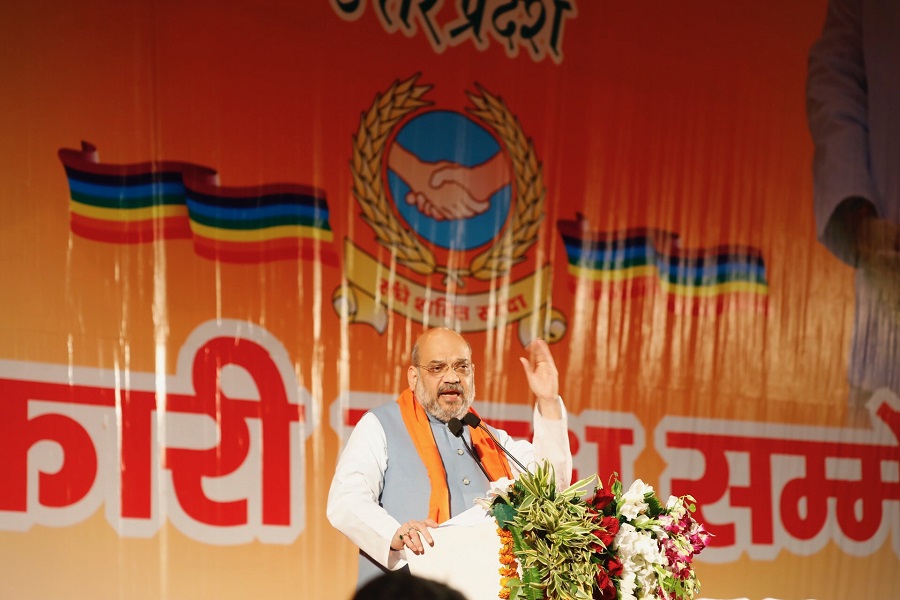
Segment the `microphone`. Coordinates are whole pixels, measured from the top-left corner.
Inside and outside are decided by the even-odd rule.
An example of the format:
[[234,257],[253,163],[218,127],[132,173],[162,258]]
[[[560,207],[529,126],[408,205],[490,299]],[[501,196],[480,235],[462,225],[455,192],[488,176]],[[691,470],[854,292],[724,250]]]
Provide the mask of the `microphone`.
[[450,431],[456,437],[461,438],[464,445],[469,454],[471,455],[489,482],[492,482],[493,480],[486,470],[482,463],[481,459],[475,451],[470,446],[462,434],[464,427],[463,422],[459,419],[454,417],[450,419],[447,424]]
[[459,419],[454,417],[449,420],[447,424],[450,431],[455,437],[460,437],[463,429],[463,422]]
[[473,429],[478,427],[485,431],[494,442],[509,458],[513,460],[518,467],[524,472],[528,472],[523,464],[499,442],[490,430],[490,429],[485,426],[480,418],[475,414],[471,412],[467,412],[462,419],[463,422]]

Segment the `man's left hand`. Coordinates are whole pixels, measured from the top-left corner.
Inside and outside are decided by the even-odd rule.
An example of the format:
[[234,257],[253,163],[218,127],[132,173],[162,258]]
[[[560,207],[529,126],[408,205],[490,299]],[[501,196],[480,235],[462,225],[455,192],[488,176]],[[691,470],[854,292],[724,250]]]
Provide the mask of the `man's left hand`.
[[558,371],[547,343],[539,338],[532,341],[526,348],[529,353],[529,357],[520,357],[531,392],[537,397],[539,410],[544,417],[552,419],[559,419],[562,415],[558,400],[559,392]]

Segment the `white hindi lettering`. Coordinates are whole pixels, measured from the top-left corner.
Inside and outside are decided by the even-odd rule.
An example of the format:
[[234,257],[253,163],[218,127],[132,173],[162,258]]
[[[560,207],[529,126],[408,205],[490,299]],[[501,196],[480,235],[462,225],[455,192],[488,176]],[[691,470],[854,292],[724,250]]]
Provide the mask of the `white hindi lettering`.
[[847,554],[866,557],[879,549],[890,534],[895,555],[900,556],[900,402],[893,393],[883,389],[870,399],[871,429],[851,429],[668,417],[661,421],[655,433],[655,446],[668,464],[659,484],[675,495],[690,493],[699,500],[698,518],[717,536],[704,553],[704,560],[715,562],[735,561],[743,551],[755,560],[773,560],[783,548],[803,556],[816,553],[832,540]]
[[124,537],[154,536],[166,518],[192,539],[215,545],[239,544],[257,540],[266,543],[291,544],[305,527],[304,442],[309,434],[307,415],[311,404],[309,394],[298,387],[293,367],[283,346],[265,330],[242,321],[205,322],[193,332],[179,352],[176,375],[165,377],[165,390],[157,390],[157,377],[151,373],[129,373],[127,386],[121,386],[121,374],[114,371],[0,360],[0,441],[5,459],[0,464],[0,529],[24,531],[34,525],[67,526],[84,520],[103,505],[108,522]]
[[[166,375],[162,391],[156,374],[83,368],[0,360],[0,520],[0,530],[25,531],[37,524],[63,528],[83,521],[102,508],[110,525],[123,537],[152,537],[166,520],[191,538],[217,546],[253,542],[291,544],[305,528],[305,441],[316,424],[309,421],[311,397],[298,386],[291,361],[281,343],[266,331],[243,321],[206,322],[195,330],[180,349],[175,375]],[[697,517],[716,535],[702,560],[729,563],[744,553],[757,560],[771,560],[783,549],[802,555],[814,554],[832,541],[848,554],[867,557],[888,541],[900,557],[900,400],[889,391],[879,391],[870,401],[871,427],[862,430],[666,416],[653,432],[653,446],[667,465],[659,477],[659,494],[692,495],[698,500]],[[616,472],[625,483],[639,477],[635,465],[647,446],[644,427],[634,414],[589,410],[568,417],[576,479],[596,472],[601,478]],[[394,394],[349,391],[331,403],[329,424],[344,440],[367,409],[396,399]],[[532,437],[532,407],[479,400],[478,408],[484,420],[520,439]]]

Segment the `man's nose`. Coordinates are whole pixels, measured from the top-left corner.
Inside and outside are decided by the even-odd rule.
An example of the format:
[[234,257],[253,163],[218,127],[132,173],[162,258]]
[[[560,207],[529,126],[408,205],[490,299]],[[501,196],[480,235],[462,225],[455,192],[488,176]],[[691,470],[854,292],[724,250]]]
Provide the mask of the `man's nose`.
[[458,383],[461,379],[459,375],[451,365],[447,370],[443,378],[444,381],[450,383]]

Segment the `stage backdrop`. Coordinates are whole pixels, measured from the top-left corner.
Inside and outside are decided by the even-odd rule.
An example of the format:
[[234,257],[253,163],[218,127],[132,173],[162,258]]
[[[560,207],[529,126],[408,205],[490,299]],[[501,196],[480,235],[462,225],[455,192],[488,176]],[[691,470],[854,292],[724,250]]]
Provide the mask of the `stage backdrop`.
[[326,492],[343,442],[365,409],[394,399],[405,385],[411,345],[423,328],[444,324],[464,332],[473,346],[478,407],[486,419],[520,437],[530,436],[530,398],[518,360],[530,338],[546,337],[558,362],[578,477],[593,473],[649,481],[664,494],[693,493],[715,538],[697,566],[705,598],[888,598],[900,587],[900,469],[897,389],[877,392],[861,416],[848,412],[847,366],[854,312],[853,273],[815,240],[804,92],[807,53],[825,18],[825,0],[784,1],[414,0],[55,1],[7,1],[0,10],[0,207],[0,594],[5,598],[346,598],[355,587],[355,548],[325,520]]

